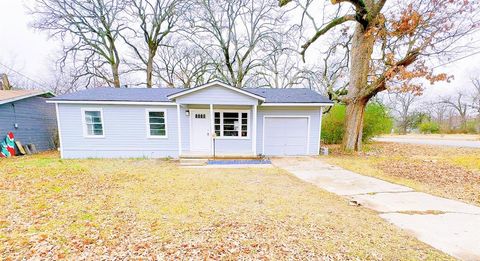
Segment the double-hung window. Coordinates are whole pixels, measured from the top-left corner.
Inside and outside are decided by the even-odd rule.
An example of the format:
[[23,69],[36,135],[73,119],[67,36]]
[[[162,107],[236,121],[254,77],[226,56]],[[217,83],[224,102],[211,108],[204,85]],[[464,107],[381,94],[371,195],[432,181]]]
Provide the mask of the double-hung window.
[[166,111],[164,110],[147,110],[147,119],[148,137],[155,138],[166,138],[167,136],[166,115]]
[[83,112],[84,132],[84,136],[89,137],[104,137],[103,118],[102,110],[100,109],[84,109]]
[[240,137],[247,138],[249,130],[248,124],[249,112],[214,112],[215,120],[214,124],[215,126],[215,132],[217,137]]

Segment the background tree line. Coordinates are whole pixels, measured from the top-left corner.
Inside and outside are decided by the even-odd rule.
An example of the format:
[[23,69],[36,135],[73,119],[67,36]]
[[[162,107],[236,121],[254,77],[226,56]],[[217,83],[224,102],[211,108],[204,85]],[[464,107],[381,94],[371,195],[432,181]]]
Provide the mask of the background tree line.
[[132,86],[142,86],[192,87],[216,78],[237,87],[253,86],[262,87],[283,88],[304,85],[318,86],[319,81],[314,67],[301,63],[296,47],[301,36],[299,27],[289,25],[288,10],[279,8],[276,0],[85,0],[36,0],[35,6],[31,11],[35,16],[34,28],[48,32],[52,37],[62,40],[63,48],[57,61],[58,69],[70,82],[63,84],[78,85],[84,87],[109,86],[117,87]]
[[[168,86],[191,87],[217,78],[237,87],[263,87],[282,88],[305,86],[317,89],[345,107],[343,146],[344,150],[361,150],[364,136],[367,105],[382,93],[399,93],[393,100],[401,103],[402,94],[421,95],[425,83],[433,84],[439,81],[448,81],[452,78],[448,73],[435,71],[435,64],[472,50],[471,41],[463,41],[479,27],[480,2],[468,0],[459,1],[443,0],[429,1],[401,0],[249,0],[36,0],[31,11],[35,18],[33,28],[50,33],[51,37],[61,40],[63,47],[56,64],[55,89],[68,91],[96,86]],[[442,100],[442,104],[457,109],[463,120],[467,110],[459,101],[467,94],[461,93],[462,97]]]
[[408,92],[404,93],[398,92],[390,93],[384,97],[384,101],[390,110],[395,120],[395,132],[402,134],[406,134],[411,132],[430,133],[480,133],[480,78],[472,78],[469,86],[465,86],[460,90],[448,95],[439,95],[430,100],[425,100],[422,96],[413,94]]

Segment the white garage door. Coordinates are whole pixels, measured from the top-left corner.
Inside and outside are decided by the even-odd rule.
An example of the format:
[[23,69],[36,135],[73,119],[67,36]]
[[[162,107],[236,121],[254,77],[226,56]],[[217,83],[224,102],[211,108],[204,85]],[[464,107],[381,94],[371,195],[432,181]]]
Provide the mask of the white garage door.
[[271,155],[281,156],[285,155],[307,155],[308,133],[308,117],[266,117],[264,124],[264,155]]

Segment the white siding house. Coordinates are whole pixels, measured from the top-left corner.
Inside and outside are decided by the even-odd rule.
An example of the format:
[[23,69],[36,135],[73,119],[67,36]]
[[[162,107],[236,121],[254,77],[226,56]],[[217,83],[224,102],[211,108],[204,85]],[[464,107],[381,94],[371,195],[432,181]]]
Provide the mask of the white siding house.
[[56,104],[62,158],[168,157],[176,158],[190,155],[209,156],[214,154],[220,156],[245,156],[268,155],[274,156],[293,155],[317,155],[319,151],[322,108],[334,105],[328,99],[309,89],[240,89],[215,81],[192,89],[158,88],[148,89],[132,88],[128,89],[102,88],[90,89],[53,98],[48,102]]

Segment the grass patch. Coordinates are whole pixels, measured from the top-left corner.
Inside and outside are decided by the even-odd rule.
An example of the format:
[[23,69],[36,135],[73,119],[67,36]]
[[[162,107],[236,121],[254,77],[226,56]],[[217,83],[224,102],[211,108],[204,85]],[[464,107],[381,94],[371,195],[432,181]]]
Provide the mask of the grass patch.
[[0,161],[7,173],[0,175],[0,259],[74,259],[80,257],[86,259],[108,258],[113,259],[139,258],[146,259],[385,259],[449,259],[449,257],[435,250],[389,224],[372,211],[348,206],[348,201],[303,182],[280,169],[180,169],[171,161],[140,159],[96,160],[60,160],[55,152]]

